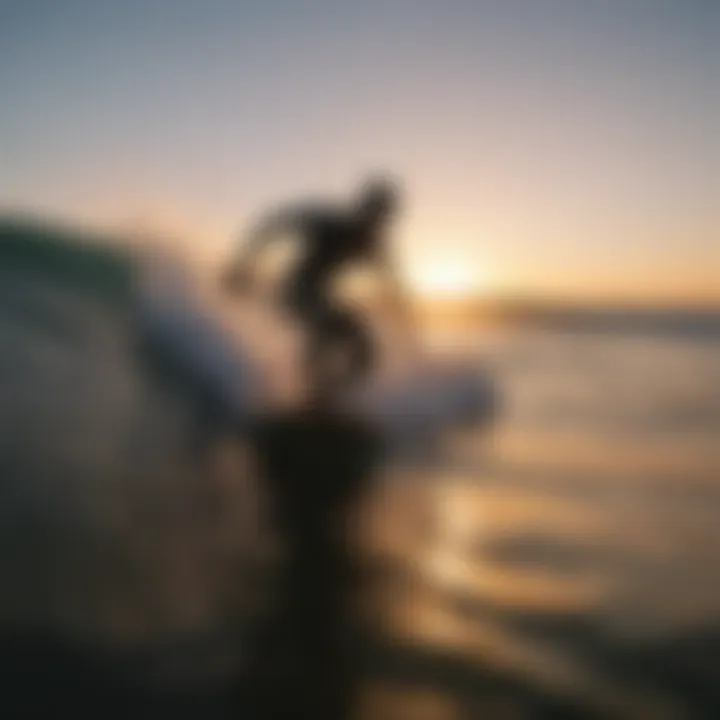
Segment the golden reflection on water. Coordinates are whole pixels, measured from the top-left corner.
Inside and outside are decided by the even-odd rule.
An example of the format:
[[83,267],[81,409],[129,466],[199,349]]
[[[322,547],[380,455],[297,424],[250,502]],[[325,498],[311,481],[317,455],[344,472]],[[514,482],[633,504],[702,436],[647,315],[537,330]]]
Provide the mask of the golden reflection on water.
[[582,638],[599,632],[609,644],[678,630],[711,621],[720,606],[720,582],[709,560],[710,548],[720,546],[720,531],[717,525],[718,490],[714,487],[720,463],[709,461],[717,451],[704,442],[705,455],[690,455],[702,443],[698,438],[659,446],[655,454],[629,442],[619,443],[615,455],[596,437],[575,444],[573,436],[532,436],[515,432],[497,435],[491,450],[458,460],[459,469],[418,477],[388,477],[377,499],[376,549],[394,558],[395,575],[385,575],[385,629],[397,642],[448,651],[478,666],[521,676],[604,709],[610,717],[680,717],[661,687],[643,691],[597,670]]

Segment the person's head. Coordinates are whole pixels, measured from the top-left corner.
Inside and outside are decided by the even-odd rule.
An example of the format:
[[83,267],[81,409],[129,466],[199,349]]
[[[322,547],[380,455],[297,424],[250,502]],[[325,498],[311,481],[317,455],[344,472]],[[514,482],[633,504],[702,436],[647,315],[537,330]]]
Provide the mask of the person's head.
[[370,223],[381,223],[386,221],[397,212],[400,200],[398,187],[389,180],[384,178],[373,178],[364,183],[360,192],[358,206],[358,213]]

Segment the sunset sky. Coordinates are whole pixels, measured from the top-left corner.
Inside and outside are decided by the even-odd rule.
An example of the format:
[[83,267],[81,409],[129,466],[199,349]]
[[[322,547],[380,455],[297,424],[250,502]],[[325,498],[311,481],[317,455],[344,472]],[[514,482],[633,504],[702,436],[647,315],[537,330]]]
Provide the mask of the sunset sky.
[[403,181],[408,201],[397,239],[405,271],[416,287],[427,292],[519,292],[566,297],[720,301],[720,2],[709,0],[295,0],[0,0],[0,203],[6,209],[25,209],[95,224],[143,225],[190,240],[200,252],[222,252],[254,215],[273,203],[305,196],[347,197],[366,172],[387,171]]

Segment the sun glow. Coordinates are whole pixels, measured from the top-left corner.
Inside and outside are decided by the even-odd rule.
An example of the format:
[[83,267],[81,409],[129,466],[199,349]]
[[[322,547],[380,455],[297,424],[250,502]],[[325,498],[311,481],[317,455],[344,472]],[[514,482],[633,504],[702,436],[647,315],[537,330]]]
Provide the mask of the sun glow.
[[411,284],[421,295],[433,298],[440,298],[457,299],[481,293],[488,287],[489,279],[486,270],[470,259],[465,260],[458,258],[447,259],[439,258],[434,261],[428,260],[410,272],[409,277]]

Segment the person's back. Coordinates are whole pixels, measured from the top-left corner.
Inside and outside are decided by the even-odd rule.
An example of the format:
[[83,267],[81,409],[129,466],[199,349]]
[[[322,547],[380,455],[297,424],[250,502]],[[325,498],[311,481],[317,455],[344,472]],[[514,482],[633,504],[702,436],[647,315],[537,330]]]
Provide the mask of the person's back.
[[367,260],[371,260],[377,239],[372,230],[365,227],[350,210],[325,208],[306,212],[297,231],[302,235],[302,248],[296,262],[286,277],[286,286],[289,293],[286,297],[288,308],[297,312],[304,312],[295,302],[301,299],[330,302],[329,293],[334,282],[341,274],[352,269]]

